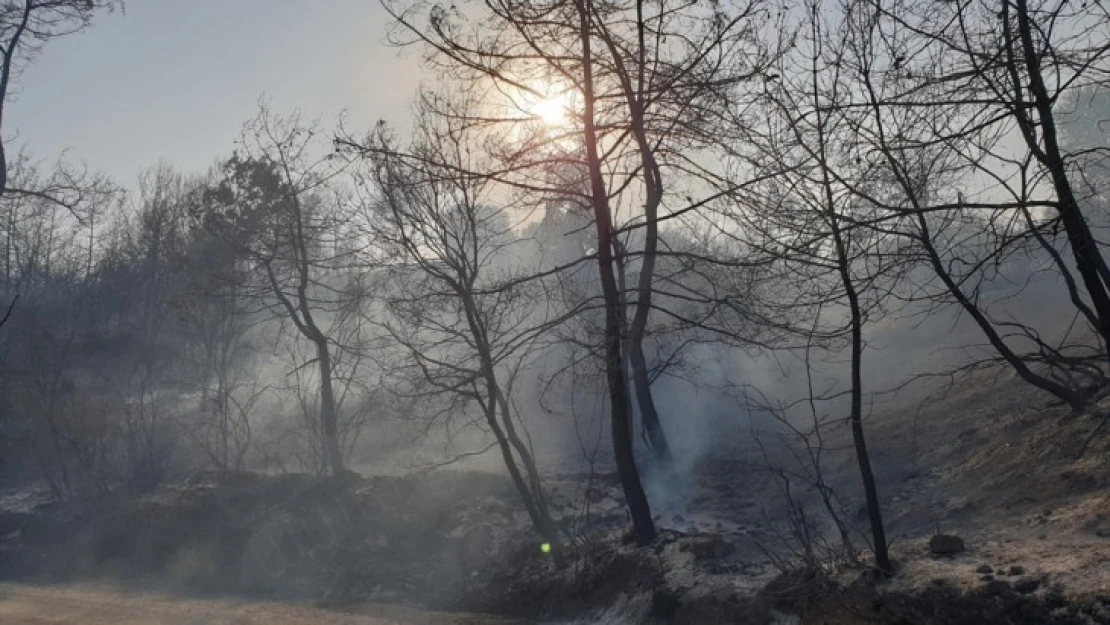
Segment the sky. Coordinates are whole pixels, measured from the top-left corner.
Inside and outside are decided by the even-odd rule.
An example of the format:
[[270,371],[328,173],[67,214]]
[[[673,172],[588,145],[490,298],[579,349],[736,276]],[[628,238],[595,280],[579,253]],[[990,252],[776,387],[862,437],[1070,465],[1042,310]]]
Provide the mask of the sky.
[[203,171],[234,148],[233,142],[244,122],[253,116],[263,94],[277,112],[297,109],[331,127],[345,110],[351,128],[367,128],[378,119],[403,124],[420,77],[417,52],[397,50],[385,44],[387,17],[377,0],[130,0],[124,12],[99,15],[87,31],[51,41],[21,77],[5,118],[5,140],[28,148],[37,158],[51,161],[64,151],[130,187],[140,172],[163,158],[186,173]]

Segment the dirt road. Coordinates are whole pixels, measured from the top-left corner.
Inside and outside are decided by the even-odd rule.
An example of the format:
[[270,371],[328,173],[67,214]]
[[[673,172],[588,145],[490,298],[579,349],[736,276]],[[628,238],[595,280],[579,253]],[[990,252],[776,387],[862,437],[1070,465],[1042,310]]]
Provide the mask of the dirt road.
[[88,585],[32,586],[18,584],[0,584],[0,623],[7,625],[510,625],[510,621],[488,617],[429,613],[388,606],[368,606],[340,611],[290,603],[251,601],[233,599],[191,598],[153,592],[122,590],[104,586]]

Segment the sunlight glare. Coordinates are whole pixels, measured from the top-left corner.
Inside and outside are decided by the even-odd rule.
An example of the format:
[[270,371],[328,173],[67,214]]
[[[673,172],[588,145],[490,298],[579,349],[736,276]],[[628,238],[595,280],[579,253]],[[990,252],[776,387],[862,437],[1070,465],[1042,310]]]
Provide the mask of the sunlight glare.
[[567,122],[566,108],[567,104],[563,98],[548,96],[536,102],[532,107],[532,114],[536,117],[546,126],[550,128],[557,128],[563,126]]

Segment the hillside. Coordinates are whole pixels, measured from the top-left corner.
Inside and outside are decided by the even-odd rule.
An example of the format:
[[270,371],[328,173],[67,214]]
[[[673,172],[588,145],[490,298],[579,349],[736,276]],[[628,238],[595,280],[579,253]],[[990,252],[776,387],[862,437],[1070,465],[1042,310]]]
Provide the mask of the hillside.
[[[593,617],[599,622],[639,622],[653,618],[685,623],[728,622],[778,610],[820,624],[866,597],[869,610],[882,603],[875,597],[902,597],[905,623],[958,622],[924,616],[935,600],[950,606],[953,596],[998,597],[1015,605],[1056,605],[1060,623],[1107,622],[1110,593],[1110,436],[1094,431],[1105,423],[1110,398],[1098,401],[1085,414],[1073,415],[1007,381],[971,379],[928,402],[921,411],[875,416],[868,423],[899,574],[872,587],[865,569],[841,565],[823,582],[782,572],[796,545],[776,518],[784,504],[772,472],[758,469],[763,457],[707,459],[687,481],[691,492],[683,509],[657,515],[663,533],[652,548],[638,549],[625,543],[625,522],[615,475],[549,477],[552,505],[574,539],[560,562],[541,552],[508,480],[486,473],[444,470],[415,476],[329,479],[306,476],[207,475],[141,496],[55,504],[30,491],[5,494],[2,518],[4,578],[28,583],[105,581],[172,593],[269,597],[335,606],[369,603],[403,604],[447,611],[482,611],[532,619]],[[844,451],[832,454],[826,475],[853,511],[854,466]],[[938,530],[961,537],[967,549],[955,555],[933,556],[928,540]],[[1036,608],[1015,611],[1019,623]],[[1080,611],[1092,620],[1066,620]],[[815,510],[800,489],[800,504]],[[835,430],[827,444],[840,449]],[[862,518],[849,519],[858,532]]]

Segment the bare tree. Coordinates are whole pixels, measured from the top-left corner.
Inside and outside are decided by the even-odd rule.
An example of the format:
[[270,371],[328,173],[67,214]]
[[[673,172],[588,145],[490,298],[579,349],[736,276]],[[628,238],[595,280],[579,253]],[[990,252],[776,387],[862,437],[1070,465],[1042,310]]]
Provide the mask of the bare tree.
[[252,309],[246,263],[234,243],[213,236],[200,227],[193,227],[184,262],[183,287],[175,301],[179,319],[189,340],[187,347],[196,368],[200,393],[197,428],[193,433],[203,450],[219,471],[243,471],[252,436],[251,414],[268,387],[248,378],[251,356],[247,335],[260,319],[259,311]]
[[754,193],[737,194],[739,226],[748,245],[756,254],[775,259],[779,270],[770,272],[778,292],[765,294],[772,307],[783,309],[800,321],[782,327],[805,338],[807,354],[814,342],[836,349],[845,348],[849,356],[846,410],[870,521],[871,538],[877,567],[888,574],[891,569],[878,489],[864,431],[865,355],[865,326],[882,314],[908,262],[903,241],[883,229],[860,226],[893,218],[856,189],[873,189],[877,167],[868,161],[851,158],[852,126],[839,105],[851,96],[841,74],[845,49],[838,32],[831,32],[816,3],[807,3],[801,23],[803,28],[795,55],[783,59],[773,80],[764,81],[765,126],[751,128],[751,165],[761,182],[753,187]]
[[[531,279],[534,268],[514,266],[524,263],[524,241],[513,232],[513,221],[505,210],[497,207],[494,187],[486,179],[461,172],[480,171],[483,149],[463,120],[475,114],[465,98],[423,93],[412,147],[401,152],[381,126],[369,142],[376,191],[373,236],[397,259],[387,271],[395,275],[388,301],[397,323],[386,324],[391,336],[402,348],[433,396],[448,397],[449,412],[465,414],[466,403],[478,404],[484,426],[491,432],[507,469],[536,530],[557,549],[561,541],[547,503],[532,444],[513,397],[513,384],[529,355],[529,349],[545,329],[574,313],[553,314],[538,281]],[[431,108],[455,110],[458,115],[439,117]]]
[[140,176],[138,204],[129,218],[130,226],[122,242],[122,254],[127,258],[130,295],[133,344],[127,359],[118,370],[102,372],[108,392],[116,397],[119,445],[114,461],[119,479],[125,486],[141,491],[157,486],[167,474],[174,459],[170,453],[176,440],[174,433],[176,410],[168,392],[171,376],[179,363],[172,312],[176,295],[182,287],[178,270],[187,242],[190,181],[166,163],[160,163]]
[[88,26],[97,11],[114,9],[119,3],[114,0],[24,0],[3,3],[0,7],[0,195],[13,193],[54,197],[49,193],[27,188],[9,186],[8,162],[6,140],[2,138],[5,108],[11,96],[14,82],[44,44],[55,38],[78,32]]
[[[918,107],[906,106],[907,102],[896,102],[904,81],[897,73],[883,73],[882,66],[896,62],[900,40],[884,36],[882,22],[875,19],[871,4],[844,4],[846,18],[842,38],[848,45],[843,61],[843,76],[859,87],[860,99],[869,106],[853,115],[852,125],[859,149],[878,159],[880,170],[876,175],[889,180],[891,189],[885,195],[890,216],[912,215],[911,219],[898,225],[909,226],[903,234],[919,246],[930,269],[941,282],[945,296],[932,295],[939,301],[952,301],[973,320],[994,350],[1022,379],[1078,408],[1084,398],[1079,390],[1034,371],[1024,357],[1014,350],[981,302],[977,287],[963,276],[954,275],[954,266],[975,266],[980,263],[963,254],[962,263],[947,261],[941,246],[945,238],[965,241],[958,247],[967,250],[974,242],[995,263],[1003,262],[1010,254],[1038,252],[1037,246],[1023,250],[1023,241],[1036,242],[1054,258],[1059,258],[1031,216],[1030,207],[1017,201],[1016,208],[992,208],[993,214],[1017,213],[1026,219],[1018,222],[1016,236],[1001,238],[983,236],[975,232],[985,226],[961,207],[946,210],[930,204],[941,184],[959,185],[963,168],[956,154],[966,151],[966,137],[950,136],[943,147],[933,147],[929,139],[933,128],[941,127],[947,122],[934,116],[943,112],[928,103],[939,94],[924,89]],[[1089,310],[1079,299],[1068,268],[1057,263],[1078,310]],[[893,217],[881,226],[893,232]],[[1030,330],[1015,321],[1005,325]],[[1056,354],[1049,354],[1049,367],[1057,366],[1051,361]]]
[[328,149],[317,153],[316,130],[301,124],[298,116],[278,117],[263,106],[259,116],[244,127],[241,152],[224,164],[224,182],[208,196],[214,214],[209,225],[240,243],[258,277],[256,294],[266,297],[277,315],[293,325],[299,334],[314,347],[313,363],[318,370],[320,435],[327,469],[333,476],[344,472],[335,381],[336,345],[331,337],[341,309],[351,300],[337,271],[350,257],[351,250],[342,240],[346,235],[338,206],[342,196],[336,182],[344,166]]
[[[711,158],[701,159],[728,93],[756,73],[762,62],[760,46],[752,43],[752,24],[760,13],[755,4],[736,7],[663,2],[596,3],[555,0],[538,4],[506,1],[487,4],[478,12],[464,12],[421,3],[389,2],[385,5],[396,21],[395,40],[402,44],[419,44],[428,51],[428,64],[452,80],[473,81],[488,111],[470,121],[492,137],[503,137],[496,167],[481,173],[541,207],[555,196],[586,208],[593,215],[601,302],[605,311],[604,350],[609,388],[614,451],[639,541],[648,542],[655,533],[636,467],[631,436],[631,390],[623,372],[626,357],[648,441],[661,464],[670,467],[670,449],[650,389],[650,367],[643,348],[652,312],[661,306],[654,294],[659,243],[658,223],[671,215],[695,210],[705,202],[691,197],[704,192],[685,180],[712,176]],[[626,268],[640,272],[622,294],[614,266],[618,242],[626,247],[621,256]],[[553,183],[551,171],[571,166],[584,173],[584,187]],[[537,103],[552,107],[552,98],[564,117],[562,124],[538,124]],[[625,332],[622,323],[626,298],[635,304]]]
[[[8,143],[4,130],[5,112],[16,80],[21,72],[33,59],[38,50],[49,40],[79,31],[87,27],[96,11],[117,7],[115,0],[24,0],[20,2],[8,2],[0,6],[0,198],[13,194],[18,196],[45,199],[76,212],[80,201],[74,198],[74,191],[80,192],[87,188],[105,186],[102,179],[91,185],[84,175],[76,175],[73,170],[61,167],[51,184],[44,186],[29,185],[22,183],[12,184],[11,163],[8,156]],[[15,225],[10,201],[6,225],[5,278],[10,279],[11,238]],[[19,292],[11,295],[7,311],[9,315],[19,299]]]
[[[924,159],[939,156],[958,169],[964,192],[932,206],[921,199],[919,212],[956,207],[991,214],[979,222],[1010,225],[1015,234],[998,244],[994,255],[1024,242],[1033,244],[1026,254],[1045,254],[1060,274],[1078,314],[1089,320],[1105,346],[1108,337],[1110,301],[1106,263],[1092,231],[1093,214],[1085,210],[1082,189],[1084,149],[1069,153],[1061,141],[1061,109],[1081,91],[1106,84],[1107,36],[1110,31],[1110,16],[1096,3],[1006,1],[1000,3],[960,2],[942,5],[927,11],[915,3],[868,3],[851,9],[859,15],[861,43],[870,46],[869,77],[877,104],[888,125],[886,144],[897,156]],[[1067,264],[1052,239],[1062,227],[1071,259]],[[917,119],[917,126],[892,125],[894,118]],[[1040,340],[1023,327],[1017,333],[1035,344]],[[1084,401],[1084,394],[1072,391],[1068,402]],[[1077,285],[1082,284],[1090,305],[1081,300]],[[988,181],[988,185],[974,184],[973,176]],[[1077,270],[1079,281],[1070,277]]]
[[[659,237],[658,222],[666,191],[664,168],[680,147],[695,149],[706,142],[702,135],[715,125],[690,120],[703,113],[700,107],[724,104],[730,100],[721,96],[733,85],[749,80],[764,61],[757,52],[745,50],[745,23],[756,12],[753,4],[739,6],[733,13],[720,10],[703,13],[689,12],[680,19],[665,20],[666,5],[658,6],[658,16],[647,13],[655,9],[640,1],[633,6],[591,6],[599,15],[592,20],[597,36],[609,54],[603,61],[615,77],[614,97],[622,97],[628,112],[628,132],[632,137],[643,178],[643,247],[637,282],[634,314],[628,326],[627,350],[638,405],[647,439],[666,467],[674,463],[650,389],[648,368],[643,345],[652,302]],[[684,41],[686,48],[677,54],[663,48],[671,37]],[[670,173],[696,177],[695,172],[677,170]]]

